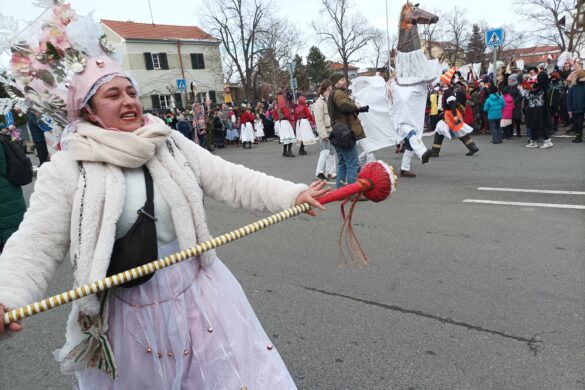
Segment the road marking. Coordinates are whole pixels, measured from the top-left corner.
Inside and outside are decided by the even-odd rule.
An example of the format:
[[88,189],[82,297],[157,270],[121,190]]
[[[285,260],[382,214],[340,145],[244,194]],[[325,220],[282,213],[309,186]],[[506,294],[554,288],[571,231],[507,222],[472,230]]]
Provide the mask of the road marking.
[[575,138],[575,135],[551,135],[552,138]]
[[468,199],[464,199],[462,203],[476,203],[483,204],[506,205],[514,206],[533,207],[558,208],[567,209],[580,209],[585,210],[585,205],[556,204],[542,203],[518,202],[497,201],[487,200]]
[[549,190],[523,189],[503,188],[480,187],[476,190],[491,191],[516,192],[532,193],[551,194],[574,195],[585,195],[585,192],[579,191],[571,191]]

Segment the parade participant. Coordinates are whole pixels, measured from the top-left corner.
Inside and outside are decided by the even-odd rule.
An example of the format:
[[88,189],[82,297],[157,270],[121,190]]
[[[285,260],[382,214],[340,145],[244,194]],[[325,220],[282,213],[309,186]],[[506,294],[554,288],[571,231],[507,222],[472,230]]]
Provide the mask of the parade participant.
[[254,121],[254,116],[250,108],[246,105],[242,103],[242,107],[245,111],[241,114],[239,118],[240,124],[240,140],[244,149],[248,148],[251,149],[252,147],[252,143],[255,139],[253,123]]
[[[327,179],[325,172],[331,172],[331,176],[336,176],[335,158],[336,154],[335,150],[332,145],[329,138],[332,130],[331,121],[327,107],[327,101],[332,89],[331,81],[327,79],[320,84],[319,95],[314,105],[314,115],[317,129],[320,139],[320,152],[315,175],[317,179],[323,180]],[[330,161],[330,166],[327,170],[327,162]]]
[[[82,53],[88,49],[68,44],[79,40],[63,39],[56,49],[63,53],[66,44],[69,63],[59,55],[52,56],[50,69],[74,69],[73,80],[61,79],[56,86],[35,78],[22,93],[29,94],[34,86],[47,92],[47,109],[65,106],[70,123],[61,140],[62,150],[40,168],[28,211],[18,230],[7,241],[0,259],[0,319],[5,309],[22,306],[42,296],[60,264],[70,256],[75,286],[102,279],[113,271],[162,257],[210,238],[203,201],[204,196],[241,208],[275,211],[306,202],[320,209],[315,198],[324,194],[322,181],[308,187],[275,178],[223,160],[191,142],[152,115],[144,115],[135,82],[116,62],[104,55],[88,58]],[[262,328],[238,282],[212,250],[179,264],[158,271],[147,281],[142,280],[132,287],[118,287],[74,301],[68,321],[65,346],[55,353],[63,372],[74,374],[79,389],[177,389],[181,388],[198,389],[296,389],[295,385],[279,355]],[[56,25],[65,33],[70,9],[58,1],[48,12],[44,25]],[[20,43],[13,51],[12,64],[18,62],[16,56],[29,59],[33,70],[36,47],[29,48]],[[18,331],[20,326],[12,322],[6,329],[0,320],[0,333]],[[15,68],[15,77],[22,76]]]
[[336,179],[336,187],[339,188],[346,184],[350,184],[356,181],[359,168],[357,148],[356,141],[366,137],[358,116],[360,107],[350,99],[347,93],[347,80],[342,74],[336,74],[331,77],[333,88],[327,102],[327,107],[332,123],[332,132],[330,136],[332,144],[335,148],[338,160],[338,169]]
[[300,96],[298,100],[298,104],[294,111],[296,123],[296,132],[297,140],[300,144],[299,155],[307,155],[305,149],[305,145],[307,145],[316,143],[317,139],[313,133],[312,129],[312,125],[314,125],[315,121],[311,112],[307,105],[305,96]]
[[368,137],[359,143],[366,156],[376,150],[403,142],[405,151],[402,160],[400,177],[416,177],[411,168],[411,163],[415,153],[420,159],[428,151],[422,141],[428,90],[428,85],[438,77],[435,64],[427,59],[421,47],[417,25],[434,23],[438,22],[438,17],[415,6],[408,1],[401,9],[395,75],[386,82],[380,76],[368,77],[359,77],[353,80],[353,93],[357,101],[372,108],[371,112],[363,114],[364,129]]
[[236,121],[236,117],[234,112],[231,106],[228,111],[226,120],[225,121],[225,125],[227,130],[226,133],[226,139],[228,142],[228,144],[236,143],[239,138],[239,134],[237,129],[235,125]]
[[463,109],[457,107],[455,94],[451,86],[451,82],[452,78],[455,73],[455,68],[452,68],[440,77],[440,83],[443,88],[443,97],[445,110],[443,114],[443,119],[438,122],[433,144],[432,149],[426,152],[422,159],[422,163],[427,163],[430,157],[439,157],[440,152],[444,138],[446,137],[449,139],[454,136],[463,142],[468,149],[467,156],[473,156],[479,149],[469,135],[474,129],[463,121]]
[[285,98],[282,92],[277,95],[278,107],[276,112],[276,116],[278,119],[276,128],[280,138],[280,142],[283,146],[283,156],[286,157],[296,157],[292,152],[292,144],[297,140],[293,129],[291,123],[293,119],[288,108]]
[[255,135],[255,143],[256,145],[259,141],[263,142],[267,140],[266,139],[264,131],[264,126],[263,121],[261,117],[262,113],[262,109],[260,109],[258,114],[255,115],[254,125]]

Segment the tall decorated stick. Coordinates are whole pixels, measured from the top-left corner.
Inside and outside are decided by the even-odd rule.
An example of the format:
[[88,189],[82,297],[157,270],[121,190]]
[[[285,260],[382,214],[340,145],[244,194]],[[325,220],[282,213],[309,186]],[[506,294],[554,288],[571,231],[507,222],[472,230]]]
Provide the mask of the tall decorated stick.
[[[303,203],[260,220],[163,258],[155,260],[143,265],[70,290],[7,312],[3,315],[3,322],[7,325],[12,322],[17,321],[60,306],[64,304],[105,290],[139,278],[206,252],[211,249],[217,248],[230,242],[264,229],[277,223],[306,212],[312,207],[307,203]],[[363,193],[368,199],[378,202],[387,198],[393,193],[396,187],[396,177],[392,168],[383,162],[379,161],[370,163],[363,167],[356,183],[331,191],[318,199],[320,203],[324,204],[344,199],[356,194]]]

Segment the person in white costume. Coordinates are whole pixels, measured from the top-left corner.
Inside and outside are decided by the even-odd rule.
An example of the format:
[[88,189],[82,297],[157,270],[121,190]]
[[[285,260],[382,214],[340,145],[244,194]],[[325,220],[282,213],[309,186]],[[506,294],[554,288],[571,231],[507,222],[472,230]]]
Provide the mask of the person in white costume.
[[401,9],[398,48],[396,60],[396,73],[386,84],[381,76],[369,77],[359,77],[353,80],[353,96],[362,105],[369,105],[370,113],[362,114],[361,118],[367,137],[359,143],[364,153],[370,153],[379,149],[397,144],[404,140],[406,150],[404,154],[400,173],[401,177],[413,177],[417,176],[411,171],[411,161],[415,154],[421,159],[427,150],[422,140],[428,85],[438,77],[436,62],[427,60],[421,48],[416,24],[428,24],[438,22],[438,17],[408,2]]

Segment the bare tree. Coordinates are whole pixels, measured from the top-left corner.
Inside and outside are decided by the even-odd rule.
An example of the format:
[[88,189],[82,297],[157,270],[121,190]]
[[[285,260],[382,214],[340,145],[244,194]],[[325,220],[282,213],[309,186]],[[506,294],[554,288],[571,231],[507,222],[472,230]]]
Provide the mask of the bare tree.
[[448,39],[444,42],[443,55],[444,59],[448,60],[451,64],[455,65],[458,61],[464,57],[466,43],[468,39],[470,28],[469,20],[465,17],[467,10],[456,5],[451,11],[442,15],[440,19],[444,21],[445,34]]
[[320,0],[323,7],[321,12],[325,14],[325,20],[313,21],[313,28],[322,41],[327,43],[337,50],[344,66],[344,76],[348,78],[348,66],[351,60],[359,61],[359,53],[372,39],[374,35],[372,28],[370,27],[366,18],[360,12],[348,12],[352,6],[351,0]]
[[[423,30],[419,34],[420,40],[426,42],[426,48],[427,54],[430,59],[434,58],[432,51],[436,41],[437,37],[443,37],[445,33],[444,32],[443,24],[441,18],[438,19],[440,20],[436,23],[422,24],[417,26]],[[434,9],[430,12],[436,15],[440,15],[440,10]]]
[[259,54],[259,36],[266,31],[263,23],[267,20],[270,13],[270,3],[264,0],[228,0],[221,2],[207,0],[201,17],[205,28],[213,35],[220,39],[225,53],[232,61],[239,76],[244,92],[245,97],[249,101],[253,100],[255,88],[253,75],[257,64],[257,58]]
[[580,26],[577,16],[577,2],[574,0],[515,0],[514,4],[518,6],[518,11],[531,26],[530,37],[540,42],[546,42],[557,45],[563,51],[568,51],[572,52],[581,49],[585,43],[585,38],[582,32],[583,26]]
[[368,51],[366,55],[367,59],[369,63],[373,68],[377,69],[383,66],[388,60],[388,54],[389,56],[387,38],[385,32],[379,29],[375,29],[371,40],[368,45]]

